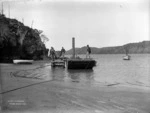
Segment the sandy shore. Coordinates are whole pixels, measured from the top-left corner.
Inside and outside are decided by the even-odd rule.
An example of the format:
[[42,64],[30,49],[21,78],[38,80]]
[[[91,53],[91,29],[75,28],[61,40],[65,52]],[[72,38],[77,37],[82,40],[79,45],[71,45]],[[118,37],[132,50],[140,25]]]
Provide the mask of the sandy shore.
[[[72,82],[58,81],[52,80],[47,78],[50,66],[49,62],[39,62],[32,65],[22,65],[4,64],[0,64],[1,78],[1,83],[2,87],[0,94],[2,97],[2,109],[4,113],[150,113],[150,88],[148,87],[145,88],[137,87],[124,86],[112,84],[108,85],[101,83],[91,85],[91,84],[80,83]],[[18,78],[17,74],[21,74],[23,76]],[[29,71],[23,74],[24,70],[28,70]],[[25,74],[28,75],[28,78],[25,77]],[[33,72],[37,74],[33,74]]]

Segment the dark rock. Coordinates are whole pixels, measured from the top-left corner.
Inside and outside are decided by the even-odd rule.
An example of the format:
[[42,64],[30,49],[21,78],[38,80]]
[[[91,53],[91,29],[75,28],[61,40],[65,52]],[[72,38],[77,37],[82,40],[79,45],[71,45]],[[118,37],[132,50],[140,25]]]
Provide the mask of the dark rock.
[[30,59],[41,60],[43,56],[44,51],[48,51],[47,50],[44,43],[41,41],[40,34],[41,33],[39,30],[30,28],[28,26],[24,26],[23,23],[22,23],[15,19],[6,18],[5,16],[0,14],[0,55],[0,62],[12,62],[13,59]]

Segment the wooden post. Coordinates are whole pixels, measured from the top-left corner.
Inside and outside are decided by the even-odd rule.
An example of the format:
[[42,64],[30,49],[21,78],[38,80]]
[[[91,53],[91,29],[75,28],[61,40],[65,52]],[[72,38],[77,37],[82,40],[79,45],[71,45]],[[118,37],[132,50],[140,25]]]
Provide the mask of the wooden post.
[[73,54],[72,58],[75,58],[75,38],[73,36],[72,41],[72,47],[73,53],[72,56]]

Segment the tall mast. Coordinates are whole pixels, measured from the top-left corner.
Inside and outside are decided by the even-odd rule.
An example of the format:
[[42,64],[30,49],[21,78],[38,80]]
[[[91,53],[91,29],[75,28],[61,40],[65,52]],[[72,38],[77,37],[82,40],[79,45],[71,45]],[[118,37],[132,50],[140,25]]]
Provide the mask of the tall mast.
[[72,41],[72,51],[73,49],[72,57],[75,58],[75,38],[73,36]]

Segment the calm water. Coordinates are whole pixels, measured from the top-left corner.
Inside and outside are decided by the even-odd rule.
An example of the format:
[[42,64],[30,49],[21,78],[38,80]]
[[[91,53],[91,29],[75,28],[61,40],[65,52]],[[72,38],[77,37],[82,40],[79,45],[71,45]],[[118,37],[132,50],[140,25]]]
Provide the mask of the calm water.
[[[131,60],[127,61],[122,59],[124,55],[118,55],[92,55],[92,58],[96,60],[97,62],[97,66],[92,69],[94,70],[69,70],[61,68],[51,68],[50,71],[50,78],[48,79],[58,80],[62,80],[68,82],[87,83],[97,83],[114,84],[133,85],[143,86],[147,86],[150,87],[150,54],[144,54],[146,55],[140,54],[135,54],[131,55]],[[82,56],[79,56],[84,58],[86,56],[80,55]]]
[[[150,87],[150,54],[135,54],[131,55],[131,60],[127,61],[128,60],[123,60],[123,56],[125,55],[92,55],[92,58],[96,60],[97,62],[97,66],[92,69],[94,70],[68,70],[65,68],[58,67],[56,68],[51,68],[50,63],[47,63],[46,66],[40,68],[30,69],[29,70],[30,67],[26,65],[28,67],[22,67],[26,70],[20,71],[20,70],[13,73],[20,78],[21,76],[29,78],[38,78],[42,80],[62,81],[63,82],[68,83],[77,82],[75,83],[90,84],[97,84],[102,83],[107,85],[112,84],[126,85],[130,85],[143,86]],[[38,66],[40,65],[35,63],[32,65],[30,65],[31,67],[36,66],[40,67]],[[21,68],[21,66],[15,66],[17,67],[13,66],[12,68]],[[80,57],[84,58],[86,56],[84,55],[80,55]]]

